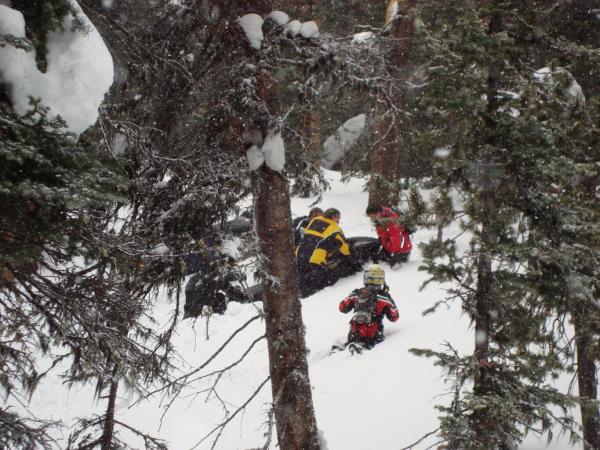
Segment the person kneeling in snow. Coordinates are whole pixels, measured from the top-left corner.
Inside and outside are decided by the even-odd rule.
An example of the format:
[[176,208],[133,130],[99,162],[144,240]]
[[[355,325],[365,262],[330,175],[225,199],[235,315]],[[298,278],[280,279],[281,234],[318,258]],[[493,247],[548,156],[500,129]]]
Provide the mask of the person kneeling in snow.
[[226,255],[220,254],[216,257],[212,256],[204,258],[202,266],[203,270],[195,274],[190,278],[185,287],[185,297],[184,314],[183,319],[190,318],[195,318],[201,315],[209,315],[213,313],[220,314],[224,314],[227,308],[228,302],[233,298],[243,298],[244,294],[233,283],[240,280],[241,275],[236,272],[234,265],[235,261]]
[[341,217],[340,211],[334,208],[329,208],[324,213],[313,218],[305,229],[304,236],[296,250],[298,275],[301,297],[305,298],[326,287],[334,284],[338,279],[352,275],[362,269],[362,265],[352,259],[350,247],[339,225]]
[[309,212],[308,216],[300,216],[293,220],[292,225],[294,240],[294,248],[298,247],[305,233],[305,229],[306,229],[313,218],[323,215],[323,210],[318,207],[313,207]]
[[374,262],[378,262],[379,259],[389,263],[392,268],[397,263],[407,262],[411,254],[412,246],[410,235],[410,231],[400,220],[399,214],[388,207],[378,206],[369,206],[366,210],[366,214],[374,221],[381,246],[378,253],[373,255]]
[[339,310],[344,313],[354,311],[350,324],[350,330],[346,345],[357,344],[369,349],[384,339],[383,330],[383,321],[384,315],[391,322],[398,321],[399,313],[394,301],[388,292],[388,288],[385,282],[385,271],[378,265],[371,265],[363,274],[364,287],[355,290],[339,304]]

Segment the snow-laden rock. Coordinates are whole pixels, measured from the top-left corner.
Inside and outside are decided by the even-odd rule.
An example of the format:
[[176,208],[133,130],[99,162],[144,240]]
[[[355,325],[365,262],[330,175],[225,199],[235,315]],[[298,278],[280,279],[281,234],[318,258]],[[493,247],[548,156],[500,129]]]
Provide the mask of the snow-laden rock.
[[342,159],[347,150],[354,144],[364,129],[366,118],[366,114],[361,114],[348,120],[336,130],[335,134],[327,138],[323,146],[324,155],[321,162],[323,167],[329,169],[333,167],[338,161]]

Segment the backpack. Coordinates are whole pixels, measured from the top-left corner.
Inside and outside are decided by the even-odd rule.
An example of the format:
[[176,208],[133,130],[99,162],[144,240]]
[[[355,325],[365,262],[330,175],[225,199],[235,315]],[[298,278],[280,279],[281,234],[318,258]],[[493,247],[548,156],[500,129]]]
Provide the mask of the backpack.
[[351,320],[360,324],[370,324],[374,318],[375,307],[377,300],[377,288],[374,286],[367,286],[359,291],[357,299],[354,304],[354,313]]

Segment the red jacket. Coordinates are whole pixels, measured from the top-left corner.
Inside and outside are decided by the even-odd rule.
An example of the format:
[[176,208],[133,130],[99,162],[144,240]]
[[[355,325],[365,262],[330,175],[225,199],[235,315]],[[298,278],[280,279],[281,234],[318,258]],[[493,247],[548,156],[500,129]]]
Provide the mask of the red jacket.
[[[398,320],[399,316],[398,310],[391,296],[386,292],[381,291],[377,293],[377,298],[373,310],[371,323],[361,323],[351,320],[351,330],[355,333],[357,337],[370,339],[375,337],[383,328],[382,323],[384,315],[389,321],[394,322]],[[356,302],[361,294],[362,289],[355,289],[352,293],[339,304],[339,310],[345,314],[353,310]]]
[[412,249],[412,245],[409,234],[404,225],[399,222],[399,216],[391,208],[383,207],[381,212],[377,213],[376,226],[376,230],[383,248],[390,253],[410,253]]

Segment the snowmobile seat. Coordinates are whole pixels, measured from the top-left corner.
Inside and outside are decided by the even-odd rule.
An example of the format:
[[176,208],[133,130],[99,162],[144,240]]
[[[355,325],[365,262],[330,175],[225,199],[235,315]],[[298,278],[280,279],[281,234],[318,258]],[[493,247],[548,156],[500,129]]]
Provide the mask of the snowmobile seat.
[[237,286],[231,288],[227,290],[229,302],[233,301],[241,303],[252,303],[258,301],[262,301],[262,296],[263,292],[262,289],[262,285],[258,284],[257,285],[249,286],[245,291]]
[[351,256],[356,263],[362,264],[368,261],[372,261],[374,256],[378,251],[380,244],[378,237],[360,236],[356,237],[350,237],[346,239],[351,249]]

